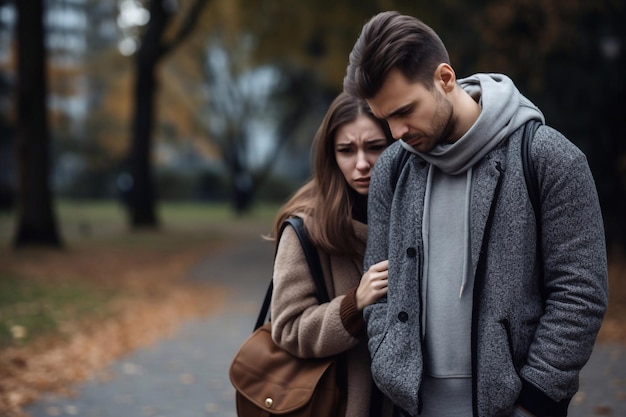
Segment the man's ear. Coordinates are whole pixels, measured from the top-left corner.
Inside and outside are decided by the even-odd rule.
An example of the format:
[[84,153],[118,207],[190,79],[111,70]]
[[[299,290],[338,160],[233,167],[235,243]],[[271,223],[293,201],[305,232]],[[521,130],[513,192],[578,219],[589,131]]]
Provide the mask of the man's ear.
[[445,63],[440,63],[435,72],[435,83],[439,84],[445,92],[451,92],[454,88],[456,84],[456,77],[455,73],[453,69],[449,64]]

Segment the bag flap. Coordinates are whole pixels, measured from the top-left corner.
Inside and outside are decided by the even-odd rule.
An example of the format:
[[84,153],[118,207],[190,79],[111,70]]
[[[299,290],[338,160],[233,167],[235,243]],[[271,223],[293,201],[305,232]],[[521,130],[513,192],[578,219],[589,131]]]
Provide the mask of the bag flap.
[[302,407],[310,400],[317,383],[333,362],[333,358],[317,359],[302,359],[294,356],[276,346],[271,338],[270,329],[270,323],[266,323],[245,340],[230,365],[229,376],[232,384],[237,391],[259,407],[275,414],[287,413]]

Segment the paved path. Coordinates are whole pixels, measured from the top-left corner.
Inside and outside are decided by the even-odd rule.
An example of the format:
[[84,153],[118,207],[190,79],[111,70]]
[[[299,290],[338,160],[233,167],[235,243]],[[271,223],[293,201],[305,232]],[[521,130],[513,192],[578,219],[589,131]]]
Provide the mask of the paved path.
[[[136,351],[113,364],[106,372],[114,377],[107,381],[90,381],[76,387],[77,395],[73,398],[46,396],[25,410],[34,417],[63,416],[98,417],[236,417],[234,406],[234,392],[227,375],[229,363],[239,345],[251,331],[270,276],[273,246],[256,238],[221,250],[197,265],[189,272],[190,280],[208,280],[229,286],[234,290],[222,309],[206,318],[184,322],[175,334],[147,348]],[[615,346],[597,346],[590,361],[583,371],[580,393],[573,399],[569,417],[626,417],[626,348]]]
[[76,398],[47,396],[25,410],[34,417],[64,416],[97,417],[236,417],[234,406],[234,392],[227,375],[229,363],[241,342],[251,333],[263,297],[271,276],[273,249],[270,243],[255,238],[238,245],[224,248],[194,267],[189,274],[191,280],[208,280],[230,286],[233,290],[223,308],[208,317],[184,322],[175,334],[153,345],[130,354],[111,366],[107,373],[114,376],[109,382],[90,381],[78,386]]

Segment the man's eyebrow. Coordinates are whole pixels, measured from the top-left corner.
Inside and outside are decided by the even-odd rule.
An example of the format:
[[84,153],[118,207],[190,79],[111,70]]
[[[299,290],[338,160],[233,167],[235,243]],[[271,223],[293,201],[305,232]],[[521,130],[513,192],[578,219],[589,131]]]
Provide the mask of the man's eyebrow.
[[385,116],[384,115],[384,119],[388,119],[405,113],[411,108],[413,104],[409,103],[393,111],[389,114]]

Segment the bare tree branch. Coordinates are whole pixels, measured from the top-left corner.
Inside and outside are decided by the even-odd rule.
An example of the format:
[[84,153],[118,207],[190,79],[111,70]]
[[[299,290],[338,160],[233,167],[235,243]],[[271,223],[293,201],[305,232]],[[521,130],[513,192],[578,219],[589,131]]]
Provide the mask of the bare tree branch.
[[190,8],[183,21],[178,31],[169,42],[162,44],[161,55],[165,55],[173,50],[188,37],[190,33],[192,33],[198,21],[202,11],[209,1],[210,0],[196,0]]

